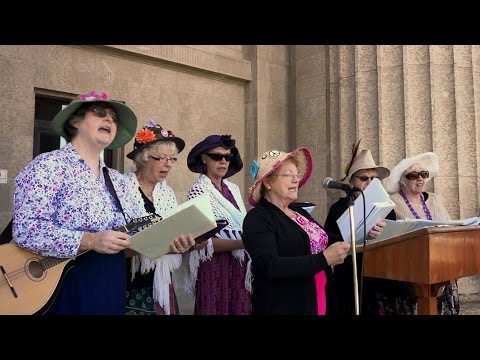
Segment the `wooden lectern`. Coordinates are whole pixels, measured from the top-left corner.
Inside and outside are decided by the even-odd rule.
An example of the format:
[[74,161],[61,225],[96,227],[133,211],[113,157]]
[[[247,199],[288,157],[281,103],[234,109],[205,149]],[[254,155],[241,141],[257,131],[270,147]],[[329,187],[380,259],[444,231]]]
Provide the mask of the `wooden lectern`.
[[480,226],[449,226],[447,227],[432,227],[420,229],[394,238],[367,244],[364,249],[362,245],[357,246],[357,252],[364,252],[364,276],[411,282],[414,284],[418,301],[418,315],[437,315],[437,299],[446,284],[455,279],[473,275],[480,274]]

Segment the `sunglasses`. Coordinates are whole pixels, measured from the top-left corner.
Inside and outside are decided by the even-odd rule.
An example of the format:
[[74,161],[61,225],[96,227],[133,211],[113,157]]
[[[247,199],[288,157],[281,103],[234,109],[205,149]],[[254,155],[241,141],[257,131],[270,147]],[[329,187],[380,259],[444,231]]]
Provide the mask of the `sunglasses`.
[[[108,113],[107,110],[99,106],[94,106],[96,107],[89,108],[88,111],[95,113],[95,115],[102,118],[107,117]],[[118,118],[116,113],[112,110],[111,113],[112,120],[116,123],[118,123]]]
[[227,162],[231,161],[231,160],[233,156],[232,154],[228,154],[212,153],[204,153],[213,160],[217,161],[221,161],[224,158]]
[[169,157],[165,156],[161,157],[157,157],[150,155],[148,157],[157,161],[165,163],[166,163],[169,159],[172,164],[176,162],[177,160],[177,158],[175,157]]
[[419,172],[415,171],[407,174],[404,176],[409,180],[415,180],[419,179],[420,175],[423,179],[425,179],[429,178],[429,171],[421,171]]
[[377,176],[371,176],[371,177],[364,175],[360,176],[356,175],[352,175],[352,176],[357,178],[361,180],[363,182],[365,182],[369,180],[372,181],[376,178],[380,178]]

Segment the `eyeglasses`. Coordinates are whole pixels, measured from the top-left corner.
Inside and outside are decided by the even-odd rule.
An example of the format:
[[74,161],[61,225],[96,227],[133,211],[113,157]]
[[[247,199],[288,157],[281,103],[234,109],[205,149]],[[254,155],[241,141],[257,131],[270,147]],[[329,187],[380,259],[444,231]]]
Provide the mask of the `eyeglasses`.
[[[106,118],[108,113],[107,113],[106,109],[99,106],[94,106],[96,107],[89,108],[88,111],[90,111],[94,112],[96,116],[104,118],[105,116]],[[113,122],[118,123],[118,118],[116,113],[112,110],[111,113],[111,115]]]
[[166,163],[169,159],[172,164],[176,162],[177,160],[177,158],[175,157],[169,157],[165,156],[161,157],[157,157],[149,155],[148,157],[157,161],[165,163]]
[[416,170],[405,175],[405,177],[409,180],[415,180],[419,179],[420,175],[423,179],[425,179],[429,178],[429,171],[423,171],[417,172]]
[[380,178],[377,176],[371,176],[371,177],[364,175],[360,176],[356,175],[352,175],[352,176],[357,178],[361,180],[363,182],[367,182],[368,180],[372,181],[376,178]]
[[289,178],[291,182],[292,181],[296,178],[300,181],[303,179],[304,175],[305,174],[277,174],[275,175],[285,178]]
[[224,158],[227,162],[231,161],[231,160],[233,156],[232,154],[228,154],[212,153],[204,153],[208,156],[213,160],[217,161],[221,161]]

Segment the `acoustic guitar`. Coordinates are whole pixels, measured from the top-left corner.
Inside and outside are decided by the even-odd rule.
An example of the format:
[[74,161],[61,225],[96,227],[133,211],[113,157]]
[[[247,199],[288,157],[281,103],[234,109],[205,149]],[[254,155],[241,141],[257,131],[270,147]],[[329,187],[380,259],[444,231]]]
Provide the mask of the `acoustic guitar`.
[[[0,246],[0,314],[11,315],[28,315],[45,313],[51,305],[61,285],[61,281],[70,268],[75,265],[75,258],[66,258],[44,257],[28,251],[11,242]],[[114,230],[132,234],[138,232],[161,220],[160,216],[151,215],[138,218]],[[88,251],[76,255],[80,256]]]

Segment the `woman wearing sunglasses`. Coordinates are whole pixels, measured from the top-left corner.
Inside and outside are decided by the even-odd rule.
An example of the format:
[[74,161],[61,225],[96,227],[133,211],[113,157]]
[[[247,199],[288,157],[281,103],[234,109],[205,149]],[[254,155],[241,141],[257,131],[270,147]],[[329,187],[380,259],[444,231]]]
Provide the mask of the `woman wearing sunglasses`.
[[195,246],[195,250],[189,254],[189,270],[186,282],[186,287],[191,293],[195,292],[195,305],[194,314],[199,315],[245,315],[250,314],[250,303],[251,275],[250,268],[247,264],[248,255],[244,249],[242,237],[242,226],[246,211],[239,187],[226,179],[242,170],[243,164],[239,152],[231,135],[210,135],[193,147],[187,158],[187,164],[190,170],[201,174],[194,183],[188,193],[190,199],[205,193],[209,195],[212,208],[217,219],[226,219],[229,224],[209,240]]
[[[437,156],[432,152],[427,152],[412,157],[401,160],[392,170],[390,177],[386,180],[385,185],[387,191],[391,194],[390,197],[396,204],[395,212],[398,219],[405,219],[450,220],[451,218],[441,200],[435,193],[426,191],[427,183],[438,173],[439,169]],[[450,315],[458,314],[460,308],[457,284],[455,280],[455,284],[446,286],[441,296],[437,298],[438,313],[444,315]]]
[[[375,315],[399,315],[414,314],[416,301],[413,289],[409,283],[384,279],[366,277],[362,279],[363,253],[356,253],[357,271],[361,305],[360,314]],[[363,150],[358,154],[359,141],[352,149],[352,157],[346,168],[345,176],[342,180],[364,191],[375,177],[382,180],[388,177],[391,172],[388,168],[376,165],[370,150]],[[351,315],[355,314],[352,256],[348,256],[342,264],[335,266],[334,273],[338,310],[340,314]],[[348,208],[347,197],[342,197],[330,207],[325,224],[325,229],[341,237],[341,233],[336,221]],[[367,234],[367,239],[374,239],[384,230],[385,221],[381,221]],[[393,209],[386,218],[392,220],[397,220]],[[355,192],[353,196],[358,197],[361,192]]]

